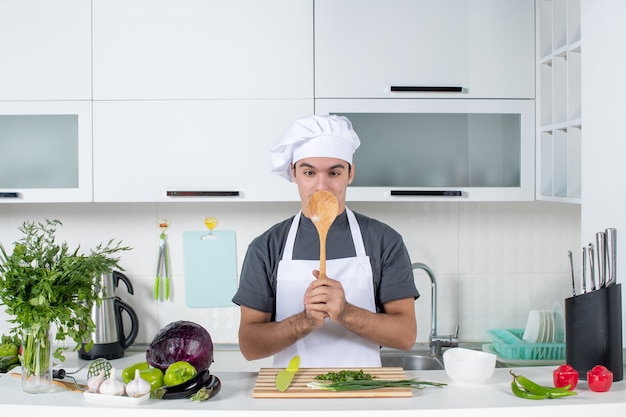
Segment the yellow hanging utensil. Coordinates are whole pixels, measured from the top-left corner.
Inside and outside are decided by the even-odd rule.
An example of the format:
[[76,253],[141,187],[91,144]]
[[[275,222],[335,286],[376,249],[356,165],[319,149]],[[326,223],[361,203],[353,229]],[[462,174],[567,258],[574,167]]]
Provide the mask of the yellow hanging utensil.
[[216,237],[217,236],[213,234],[213,231],[218,224],[218,219],[214,217],[206,217],[204,220],[205,226],[208,228],[209,232],[207,235],[203,235],[201,238],[202,240],[211,239],[215,239]]

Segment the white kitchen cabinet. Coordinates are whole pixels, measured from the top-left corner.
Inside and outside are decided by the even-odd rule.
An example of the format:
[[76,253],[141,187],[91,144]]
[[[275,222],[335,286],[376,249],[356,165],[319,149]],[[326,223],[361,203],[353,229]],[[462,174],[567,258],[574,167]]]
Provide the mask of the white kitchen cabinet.
[[19,101],[0,101],[0,203],[41,202],[92,202],[92,106],[90,101],[37,101],[33,102]]
[[313,0],[93,0],[93,84],[94,100],[161,99],[230,99],[283,98],[294,99],[313,98]]
[[91,2],[82,0],[58,0],[52,1],[30,0],[1,0],[0,8],[0,100],[91,100]]
[[537,200],[566,202],[579,204],[581,196],[581,138],[582,134],[581,89],[581,49],[580,0],[537,0],[537,41],[537,115],[538,119],[537,142]]
[[534,67],[534,0],[376,0],[364,2],[360,0],[315,0],[315,98],[506,98],[533,99],[535,92]]
[[94,202],[236,201],[298,201],[298,195],[294,185],[271,173],[269,150],[293,120],[312,114],[313,100],[153,100],[149,101],[94,101]]
[[330,99],[316,101],[315,105],[317,114],[339,114],[349,118],[361,140],[361,145],[354,155],[355,179],[348,189],[347,199],[355,201],[534,201],[535,171],[534,161],[535,147],[534,133],[535,129],[534,104],[533,100],[521,100],[373,99]]

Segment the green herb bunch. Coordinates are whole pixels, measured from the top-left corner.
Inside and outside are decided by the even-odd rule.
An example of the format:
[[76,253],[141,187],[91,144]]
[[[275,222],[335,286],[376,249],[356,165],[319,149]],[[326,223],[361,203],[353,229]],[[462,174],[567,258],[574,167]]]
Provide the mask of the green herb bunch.
[[[80,246],[72,251],[65,242],[57,244],[55,237],[57,227],[62,225],[60,220],[47,220],[43,222],[25,221],[19,229],[23,234],[22,238],[14,243],[14,247],[10,256],[0,242],[0,305],[6,305],[6,313],[14,317],[8,321],[16,325],[10,331],[17,335],[21,329],[40,329],[44,332],[49,328],[54,328],[56,340],[63,341],[68,337],[75,341],[77,350],[85,344],[85,349],[89,350],[93,344],[90,335],[96,328],[91,316],[92,305],[102,301],[96,283],[96,278],[116,268],[122,270],[115,254],[131,249],[111,240],[104,244],[100,244],[87,255],[79,253]],[[68,348],[61,344],[54,352],[54,357],[62,361],[66,358],[61,353]]]

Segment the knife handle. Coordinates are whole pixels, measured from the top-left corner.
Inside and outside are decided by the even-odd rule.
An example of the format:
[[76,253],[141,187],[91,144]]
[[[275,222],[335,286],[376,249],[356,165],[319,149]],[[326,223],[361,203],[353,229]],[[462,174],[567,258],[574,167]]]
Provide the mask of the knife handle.
[[596,253],[597,259],[597,266],[599,281],[599,288],[604,288],[606,281],[606,237],[604,232],[596,232],[596,241],[597,249]]
[[571,278],[572,290],[572,296],[576,296],[575,279],[573,261],[572,251],[568,249],[568,257],[570,274]]
[[587,291],[586,285],[587,259],[587,248],[583,246],[582,251],[582,258],[581,279],[581,293],[586,293]]
[[595,252],[594,247],[592,243],[589,243],[588,248],[589,254],[590,276],[591,286],[591,290],[594,291],[597,289],[596,284],[596,280],[595,275],[596,277],[595,268],[595,264],[594,260],[595,256]]
[[616,233],[617,233],[615,228],[607,228],[605,231],[606,246],[607,264],[607,276],[606,286],[611,285],[616,283],[616,257],[617,253],[616,248]]

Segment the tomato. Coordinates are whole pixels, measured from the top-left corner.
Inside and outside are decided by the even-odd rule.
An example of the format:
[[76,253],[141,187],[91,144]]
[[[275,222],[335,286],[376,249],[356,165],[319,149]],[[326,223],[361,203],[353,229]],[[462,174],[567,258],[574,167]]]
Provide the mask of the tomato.
[[569,386],[569,390],[574,390],[576,387],[579,379],[579,375],[578,371],[568,364],[563,364],[553,371],[553,378],[554,386],[558,388],[563,387]]
[[172,386],[181,384],[191,379],[196,376],[197,372],[196,368],[188,362],[184,361],[178,361],[173,363],[167,368],[165,372],[163,381],[166,386]]
[[604,392],[608,391],[611,387],[613,380],[613,373],[605,367],[601,365],[597,365],[587,372],[587,379],[588,385],[591,391],[598,392]]

